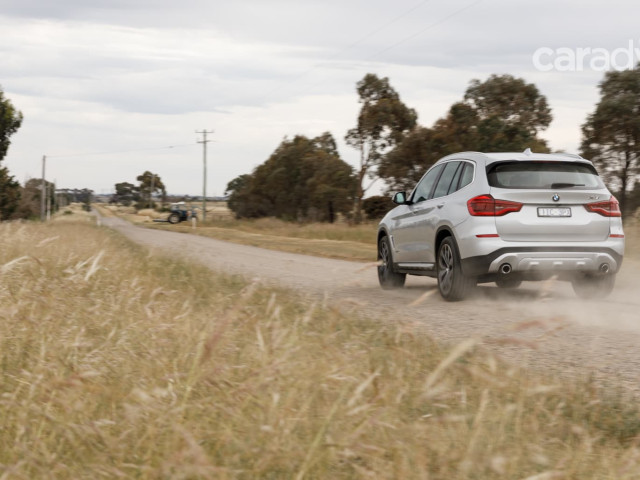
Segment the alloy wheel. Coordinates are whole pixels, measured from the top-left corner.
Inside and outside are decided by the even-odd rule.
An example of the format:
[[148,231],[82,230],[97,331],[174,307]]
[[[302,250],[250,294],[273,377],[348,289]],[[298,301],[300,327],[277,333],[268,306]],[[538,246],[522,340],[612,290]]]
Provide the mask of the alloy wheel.
[[442,292],[448,292],[452,289],[453,278],[454,258],[452,250],[449,244],[443,244],[440,250],[438,261],[438,278]]

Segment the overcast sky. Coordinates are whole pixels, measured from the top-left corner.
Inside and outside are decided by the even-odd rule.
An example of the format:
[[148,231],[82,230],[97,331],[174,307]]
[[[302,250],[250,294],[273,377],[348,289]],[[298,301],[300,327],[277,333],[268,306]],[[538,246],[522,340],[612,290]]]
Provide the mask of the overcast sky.
[[[589,1],[445,0],[75,0],[0,0],[0,87],[25,117],[4,161],[18,181],[40,176],[42,155],[47,155],[47,177],[61,188],[90,188],[99,193],[111,193],[116,182],[130,181],[147,169],[159,174],[170,193],[198,195],[202,193],[202,148],[195,130],[215,130],[208,145],[208,195],[223,195],[227,182],[266,160],[283,138],[300,134],[315,136],[329,130],[339,142],[340,155],[355,167],[358,153],[344,144],[343,135],[354,125],[359,107],[354,85],[368,72],[388,77],[404,102],[417,110],[420,124],[428,126],[445,114],[452,103],[460,100],[471,79],[486,79],[491,73],[516,75],[536,84],[551,104],[554,120],[543,134],[552,148],[575,152],[580,143],[580,127],[598,100],[598,84],[605,74],[593,54],[584,54],[581,71],[563,71],[555,63],[581,48],[629,51],[630,45],[640,50],[640,2],[629,0]],[[541,60],[544,71],[534,65],[534,53],[545,46]],[[625,65],[625,51],[619,51],[612,69]]]

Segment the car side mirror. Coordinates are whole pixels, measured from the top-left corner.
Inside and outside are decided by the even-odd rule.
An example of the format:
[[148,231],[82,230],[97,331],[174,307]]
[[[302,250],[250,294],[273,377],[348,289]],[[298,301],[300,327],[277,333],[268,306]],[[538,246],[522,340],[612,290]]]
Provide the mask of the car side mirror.
[[394,203],[399,205],[403,205],[407,204],[406,192],[402,191],[404,192],[398,192],[394,195],[392,200]]

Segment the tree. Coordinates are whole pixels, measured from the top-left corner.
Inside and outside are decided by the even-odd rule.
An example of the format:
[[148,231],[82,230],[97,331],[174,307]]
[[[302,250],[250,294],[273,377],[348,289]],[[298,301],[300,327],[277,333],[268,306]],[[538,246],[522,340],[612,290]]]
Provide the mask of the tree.
[[355,179],[353,175],[353,169],[336,155],[330,152],[335,150],[321,148],[313,154],[308,156],[305,160],[311,163],[309,170],[311,174],[306,183],[306,187],[309,194],[307,210],[305,215],[312,220],[334,222],[338,212],[346,213],[352,208],[352,201],[355,191]]
[[629,196],[634,185],[640,178],[640,63],[634,70],[606,72],[604,79],[599,85],[601,99],[596,105],[595,111],[589,115],[582,127],[582,137],[581,154],[599,166],[605,180],[618,197],[623,216],[629,215],[631,207]]
[[640,216],[638,214],[638,209],[640,209],[640,181],[636,181],[633,189],[629,196],[628,202],[628,206],[627,210],[630,215],[636,212],[636,219],[640,220]]
[[9,99],[5,98],[2,88],[0,86],[0,161],[4,159],[8,150],[10,143],[10,137],[20,128],[23,118],[22,113],[15,108]]
[[20,184],[10,175],[6,167],[0,167],[0,221],[6,220],[12,218],[18,207],[20,201],[21,193]]
[[390,191],[410,191],[429,168],[442,156],[445,149],[438,134],[438,130],[425,127],[416,127],[392,150],[382,158],[379,168],[379,176],[385,179]]
[[395,206],[388,196],[370,196],[372,197],[364,198],[362,206],[368,220],[379,220],[383,218],[385,214]]
[[227,203],[228,208],[235,213],[236,217],[241,218],[252,218],[260,216],[257,212],[252,211],[253,202],[251,200],[251,188],[252,174],[243,174],[230,181],[227,185],[225,195],[229,196]]
[[[16,210],[12,218],[33,219],[40,218],[41,212],[42,184],[42,179],[31,178],[25,182],[25,186],[20,189],[20,199]],[[56,205],[55,196],[55,185],[51,182],[45,181],[45,186],[51,207]]]
[[254,218],[272,216],[288,220],[305,220],[332,221],[338,213],[347,213],[351,207],[355,190],[355,182],[352,168],[338,157],[334,138],[328,133],[312,139],[299,135],[290,140],[285,138],[272,155],[251,174],[238,176],[227,185],[227,192],[230,196],[228,206],[238,217]]
[[437,120],[431,128],[417,127],[402,139],[380,162],[379,174],[388,184],[390,189],[405,190],[411,189],[431,165],[440,158],[449,154],[464,151],[523,151],[526,147],[538,152],[549,152],[545,141],[538,136],[539,132],[547,128],[552,118],[546,99],[533,84],[527,84],[524,80],[507,75],[493,75],[484,82],[472,79],[462,101],[453,104],[445,117]]
[[154,206],[152,199],[153,194],[158,193],[162,194],[162,203],[164,203],[166,198],[166,189],[159,176],[149,171],[145,171],[144,173],[136,178],[139,183],[137,190],[140,194],[140,199],[136,205],[136,208],[153,208]]
[[400,142],[405,134],[415,126],[417,118],[415,110],[409,108],[401,101],[398,93],[391,86],[387,77],[379,79],[375,74],[367,74],[357,85],[359,101],[362,105],[358,118],[356,127],[348,131],[345,137],[347,144],[359,150],[360,154],[359,168],[357,172],[358,186],[354,211],[356,223],[361,220],[361,206],[364,195],[369,187],[364,186],[365,177],[377,178],[377,169],[384,154]]
[[129,206],[133,202],[139,202],[139,194],[138,190],[136,186],[128,182],[122,182],[115,184],[115,194],[113,199],[116,203],[120,203],[125,206]]
[[464,96],[464,103],[471,107],[479,119],[478,128],[479,140],[481,151],[518,151],[529,146],[533,150],[547,149],[545,141],[537,137],[538,133],[548,127],[552,119],[552,115],[545,96],[541,95],[535,84],[527,84],[524,79],[514,77],[510,75],[497,75],[493,74],[484,83],[477,79],[472,80]]
[[[5,98],[3,90],[0,87],[0,163],[4,158],[8,150],[10,143],[10,137],[20,128],[23,118],[22,113],[15,109],[9,99]],[[0,166],[0,221],[10,218],[17,210],[20,199],[20,185],[9,173],[8,168]]]

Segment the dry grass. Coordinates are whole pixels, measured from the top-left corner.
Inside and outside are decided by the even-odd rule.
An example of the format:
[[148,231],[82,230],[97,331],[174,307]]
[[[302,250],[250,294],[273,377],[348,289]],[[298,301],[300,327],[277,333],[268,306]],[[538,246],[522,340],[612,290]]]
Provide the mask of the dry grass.
[[254,220],[231,220],[211,222],[213,227],[232,229],[250,233],[265,234],[286,237],[306,239],[312,239],[353,242],[376,245],[377,222],[369,222],[358,225],[349,225],[343,222],[337,222],[333,224],[325,223],[302,223],[288,222],[272,218],[265,218]]
[[414,325],[390,325],[360,318],[354,311],[309,304],[285,291],[244,284],[240,279],[216,275],[201,267],[152,256],[110,231],[81,223],[55,223],[48,225],[0,224],[0,479],[8,478],[275,478],[584,479],[639,479],[640,463],[638,406],[610,393],[607,397],[589,382],[575,383],[537,377],[502,364],[471,340],[449,350],[424,337]]
[[72,203],[62,208],[52,216],[58,222],[67,222],[76,223],[80,222],[95,223],[95,217],[83,209],[83,203]]
[[[199,226],[194,229],[188,223],[184,222],[178,225],[162,224],[145,225],[149,228],[158,229],[168,229],[172,231],[199,235],[240,244],[248,245],[275,250],[323,257],[366,262],[372,262],[376,260],[376,249],[375,244],[363,243],[353,241],[335,240],[324,239],[322,234],[323,224],[309,225],[306,233],[317,231],[320,238],[305,238],[293,236],[287,236],[286,232],[280,231],[284,235],[269,234],[267,229],[262,230],[266,233],[256,233],[243,229],[244,224],[240,223],[238,228],[233,227]],[[345,225],[334,229],[334,231],[345,230],[351,228]],[[293,226],[289,229],[295,234],[297,228],[305,228]],[[372,234],[375,241],[375,229]]]
[[377,223],[366,223],[359,225],[349,225],[345,223],[312,223],[308,224],[282,221],[274,218],[267,218],[255,220],[237,220],[221,217],[216,220],[208,221],[204,224],[200,223],[194,229],[189,221],[174,225],[166,223],[153,223],[153,218],[166,218],[168,214],[142,210],[137,215],[134,208],[99,205],[95,207],[105,216],[117,215],[133,223],[154,229],[166,229],[183,233],[189,233],[241,244],[255,246],[269,249],[317,256],[366,262],[376,261],[376,241]]

